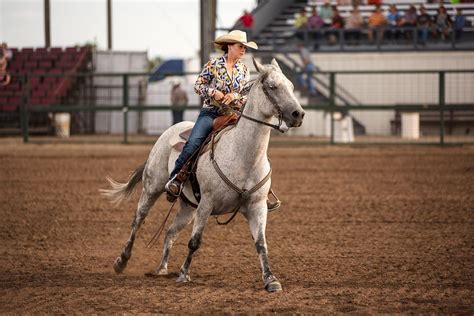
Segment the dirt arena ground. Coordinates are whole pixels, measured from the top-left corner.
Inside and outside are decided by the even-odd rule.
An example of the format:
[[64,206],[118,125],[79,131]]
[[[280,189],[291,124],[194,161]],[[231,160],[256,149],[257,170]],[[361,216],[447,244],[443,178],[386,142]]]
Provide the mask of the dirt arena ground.
[[221,314],[240,313],[327,313],[350,312],[360,313],[473,314],[474,307],[474,147],[381,146],[377,147],[271,146],[270,153],[274,168],[273,185],[284,202],[282,209],[269,216],[267,235],[272,269],[283,285],[283,293],[268,294],[263,289],[258,259],[246,222],[241,215],[226,227],[217,226],[213,218],[208,221],[202,245],[191,265],[192,283],[176,284],[177,273],[186,253],[191,226],[181,234],[174,246],[169,265],[170,276],[154,279],[146,278],[143,274],[156,268],[160,260],[162,240],[152,249],[145,246],[164,218],[168,205],[162,197],[152,210],[140,234],[127,269],[121,276],[114,273],[112,265],[128,236],[138,196],[114,209],[97,191],[106,186],[105,175],[124,181],[132,170],[147,158],[151,145],[47,145],[23,144],[17,139],[0,139],[0,313],[48,313],[61,314],[84,313],[217,313]]

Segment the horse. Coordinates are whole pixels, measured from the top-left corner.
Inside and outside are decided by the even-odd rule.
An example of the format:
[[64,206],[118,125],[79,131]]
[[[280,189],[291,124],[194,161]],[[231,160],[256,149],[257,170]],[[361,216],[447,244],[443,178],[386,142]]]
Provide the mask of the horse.
[[[180,199],[176,216],[166,233],[161,261],[153,276],[168,275],[168,260],[173,243],[181,230],[194,220],[192,232],[188,245],[188,253],[181,267],[177,282],[186,282],[191,281],[189,269],[193,255],[200,246],[205,225],[209,216],[227,214],[233,211],[236,205],[240,205],[238,211],[247,219],[260,261],[264,288],[269,292],[282,291],[282,285],[270,270],[265,233],[267,218],[267,195],[271,186],[271,167],[267,154],[272,127],[280,128],[283,120],[288,128],[301,126],[305,113],[294,94],[294,86],[283,73],[274,58],[269,65],[263,65],[253,59],[258,75],[249,92],[247,102],[236,125],[222,136],[212,152],[202,154],[197,164],[196,175],[199,182],[201,199],[196,209]],[[142,182],[142,190],[129,239],[127,240],[119,257],[115,260],[114,269],[117,274],[123,272],[131,255],[137,233],[152,206],[161,194],[165,192],[165,185],[179,152],[172,146],[178,135],[193,126],[193,122],[182,122],[168,128],[158,139],[152,149],[146,162],[138,167],[130,176],[127,183],[120,183],[108,178],[111,188],[101,191],[116,203],[131,195],[137,183]],[[187,182],[183,189],[183,193],[189,200],[193,199],[192,188]],[[281,121],[279,127],[270,123],[275,116]],[[223,176],[219,175],[211,158],[213,158]],[[240,192],[231,188],[232,183],[236,188],[243,188]],[[255,188],[253,192],[244,188]]]

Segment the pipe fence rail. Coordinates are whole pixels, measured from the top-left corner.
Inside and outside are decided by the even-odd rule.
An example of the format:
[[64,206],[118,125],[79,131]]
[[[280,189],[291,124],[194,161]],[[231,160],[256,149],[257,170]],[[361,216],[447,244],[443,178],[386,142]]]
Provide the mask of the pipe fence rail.
[[[271,139],[277,142],[295,140],[305,143],[338,144],[474,144],[474,70],[414,71],[343,71],[318,73],[329,77],[328,89],[321,91],[317,99],[304,106],[307,113],[303,126],[282,136],[277,134]],[[15,133],[22,136],[24,143],[34,140],[49,139],[53,134],[51,117],[60,113],[70,113],[72,123],[76,128],[72,130],[72,137],[61,141],[74,142],[74,136],[91,135],[98,138],[112,134],[120,136],[122,143],[133,143],[136,135],[160,134],[146,132],[142,126],[145,116],[153,113],[169,120],[171,108],[169,102],[150,102],[150,96],[154,93],[147,83],[148,73],[88,73],[69,76],[77,90],[72,97],[59,99],[56,104],[35,104],[34,90],[31,86],[32,78],[46,78],[60,75],[44,74],[24,75],[19,77],[21,88],[21,106],[14,112],[1,111],[0,122],[2,127],[7,126],[6,122],[13,119],[18,128]],[[117,114],[112,124],[119,125],[120,132],[100,131],[99,117],[100,113],[107,115]],[[360,104],[341,103],[338,99],[338,89],[349,91],[359,99]],[[185,112],[196,117],[200,107],[199,100],[185,107]],[[374,79],[380,86],[373,91],[365,89],[361,85]],[[196,76],[197,72],[196,73],[168,74],[165,79],[182,78],[188,75]],[[38,122],[47,128],[39,137],[36,132]],[[113,79],[111,83],[93,85],[100,78]],[[163,92],[155,92],[157,99],[168,100],[168,95]],[[191,92],[193,82],[188,82],[187,87]],[[133,125],[138,127],[133,131],[129,127]],[[101,89],[105,89],[106,93],[99,93]],[[381,81],[387,80],[387,86]],[[406,96],[398,98],[397,94]],[[149,125],[154,123],[147,119]]]

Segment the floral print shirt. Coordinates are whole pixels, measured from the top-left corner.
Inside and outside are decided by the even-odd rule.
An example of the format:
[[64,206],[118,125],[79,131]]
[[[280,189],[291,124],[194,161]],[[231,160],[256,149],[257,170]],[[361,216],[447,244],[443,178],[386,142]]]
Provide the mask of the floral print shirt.
[[197,79],[194,88],[195,92],[204,99],[204,108],[220,107],[220,104],[214,98],[209,96],[210,92],[212,93],[212,89],[218,90],[224,94],[233,93],[235,98],[235,102],[238,107],[242,107],[245,103],[247,98],[247,90],[244,90],[244,87],[249,81],[250,76],[248,68],[241,62],[237,61],[234,66],[233,70],[232,79],[229,75],[226,66],[227,53],[219,58],[212,58],[206,64]]

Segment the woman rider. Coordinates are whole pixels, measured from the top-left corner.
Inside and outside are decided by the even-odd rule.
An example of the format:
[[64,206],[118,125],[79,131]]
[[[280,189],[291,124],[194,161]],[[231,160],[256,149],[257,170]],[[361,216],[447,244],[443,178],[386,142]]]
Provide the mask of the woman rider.
[[[246,103],[246,95],[242,93],[245,85],[249,80],[250,75],[248,69],[240,60],[245,54],[247,48],[259,49],[255,42],[247,42],[246,32],[235,30],[227,34],[219,37],[214,41],[215,47],[224,52],[223,56],[216,58],[211,58],[206,64],[198,77],[194,87],[195,92],[204,99],[204,103],[190,136],[182,151],[176,161],[175,166],[170,175],[170,179],[165,187],[170,199],[175,199],[181,194],[182,184],[177,175],[186,162],[205,140],[212,130],[213,126],[213,120],[222,114],[222,105],[228,106],[239,109]],[[279,207],[279,202],[278,205],[269,205],[269,209],[275,209]]]

